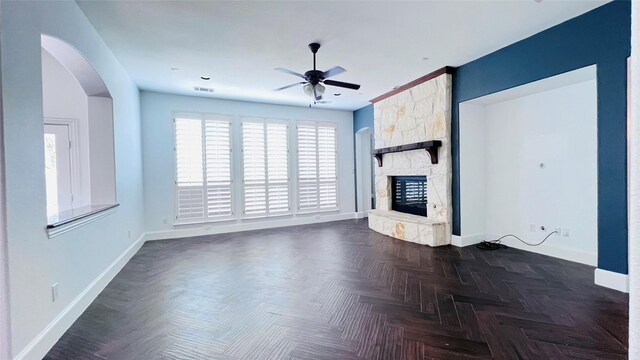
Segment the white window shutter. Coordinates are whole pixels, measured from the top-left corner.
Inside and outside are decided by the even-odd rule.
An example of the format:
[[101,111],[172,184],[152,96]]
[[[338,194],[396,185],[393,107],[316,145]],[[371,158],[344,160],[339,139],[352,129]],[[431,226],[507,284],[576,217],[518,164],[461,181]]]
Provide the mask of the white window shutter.
[[319,207],[323,209],[328,208],[335,208],[337,205],[337,174],[336,167],[337,163],[336,159],[337,155],[336,150],[336,128],[331,126],[318,126],[318,153],[319,193]]
[[244,199],[243,203],[245,216],[268,216],[273,214],[289,212],[289,187],[290,181],[288,171],[288,143],[287,124],[276,120],[266,120],[259,118],[248,118],[242,122],[243,139]]
[[268,212],[271,214],[278,213],[289,212],[289,181],[288,158],[288,128],[287,124],[281,123],[266,123],[266,129],[267,151],[267,175],[268,185],[267,189],[268,195]]
[[265,135],[264,123],[260,122],[242,122],[243,143],[244,191],[244,213],[247,215],[264,215],[267,211],[266,186]]
[[205,135],[205,152],[207,200],[207,218],[213,218],[232,215],[232,200],[231,149],[230,126],[230,118],[222,116],[206,117],[204,121]]
[[300,210],[328,209],[337,208],[338,204],[337,189],[337,137],[335,125],[331,124],[312,123],[300,122],[297,127],[298,143],[298,206]]
[[176,190],[176,219],[180,222],[194,222],[228,216],[232,215],[231,186],[231,159],[230,120],[228,116],[216,115],[200,116],[180,117],[175,118]]

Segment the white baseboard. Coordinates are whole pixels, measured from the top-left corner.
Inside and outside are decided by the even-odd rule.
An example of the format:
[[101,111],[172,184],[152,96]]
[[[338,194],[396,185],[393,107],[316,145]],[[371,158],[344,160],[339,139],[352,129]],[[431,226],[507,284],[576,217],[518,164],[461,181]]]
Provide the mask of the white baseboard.
[[476,244],[486,239],[485,234],[477,233],[478,234],[464,235],[465,236],[452,235],[451,245],[459,247],[463,247],[471,245]]
[[627,274],[623,274],[602,269],[596,267],[594,274],[594,278],[595,284],[622,292],[629,293],[629,278]]
[[368,217],[368,212],[356,212],[354,215],[355,218],[357,219],[361,219],[367,217]]
[[145,233],[144,233],[130,246],[112,263],[73,300],[46,328],[21,351],[16,356],[14,360],[42,359],[53,346],[97,297],[124,266],[137,252],[141,248],[145,241]]
[[522,250],[541,254],[566,260],[593,266],[597,266],[597,254],[580,251],[561,247],[551,246],[544,244],[533,247],[522,243],[515,239],[504,239],[500,242],[510,247]]
[[301,225],[353,219],[358,218],[355,212],[348,213],[326,214],[312,214],[298,215],[293,218],[280,219],[274,218],[257,221],[226,224],[201,224],[196,227],[177,228],[169,230],[155,231],[147,231],[145,240],[149,241],[200,236],[247,231]]
[[[593,253],[556,246],[547,245],[546,243],[538,246],[530,246],[510,237],[501,240],[501,243],[513,248],[536,253],[574,262],[580,263],[592,266],[597,266],[597,253]],[[486,238],[489,239],[496,239],[501,236],[494,234],[488,234]]]

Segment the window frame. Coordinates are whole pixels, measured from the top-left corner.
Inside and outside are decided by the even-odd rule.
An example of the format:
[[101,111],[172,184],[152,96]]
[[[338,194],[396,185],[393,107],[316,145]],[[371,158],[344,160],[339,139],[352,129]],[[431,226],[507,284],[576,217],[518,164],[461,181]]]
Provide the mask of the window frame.
[[82,185],[85,179],[82,175],[79,151],[80,140],[78,128],[79,119],[74,118],[44,117],[44,125],[68,125],[70,146],[70,164],[71,172],[70,177],[71,185],[72,209],[78,208],[77,204],[84,202],[87,200],[82,197]]
[[[240,116],[239,127],[240,135],[239,140],[241,149],[239,158],[240,160],[240,191],[240,204],[239,219],[245,219],[272,218],[274,217],[294,215],[293,196],[292,164],[291,147],[291,131],[290,120],[266,117],[244,115]],[[244,132],[243,125],[246,123],[256,123],[263,124],[264,128],[265,146],[265,190],[266,212],[263,214],[246,214],[244,209],[245,207],[245,177],[244,144]],[[278,124],[286,125],[287,167],[287,172],[288,210],[279,212],[270,213],[268,206],[268,189],[269,185],[268,174],[268,155],[266,138],[267,136],[267,123]]]
[[[231,221],[236,219],[235,188],[234,174],[235,172],[233,147],[234,149],[233,126],[233,115],[220,113],[211,113],[180,111],[173,111],[172,116],[172,132],[173,172],[173,197],[174,205],[173,226]],[[202,219],[188,220],[179,220],[179,202],[178,193],[179,187],[178,183],[177,162],[177,139],[176,122],[177,118],[197,120],[201,121],[203,158],[202,164],[203,178],[204,201],[205,207]],[[206,145],[205,139],[206,135],[205,126],[206,120],[217,120],[216,117],[225,118],[229,123],[229,151],[230,173],[230,214],[211,217],[208,216],[206,208],[206,195],[207,185],[206,160],[204,156]]]
[[[296,156],[296,175],[295,179],[296,185],[296,191],[295,195],[296,199],[296,214],[307,214],[340,211],[340,178],[339,171],[340,163],[338,155],[339,153],[339,143],[338,124],[334,122],[322,121],[296,120],[295,133],[293,136],[295,140]],[[300,125],[307,126],[314,126],[316,129],[316,146],[317,152],[316,157],[318,158],[319,154],[318,147],[318,127],[331,127],[335,129],[335,172],[336,176],[335,180],[336,188],[336,206],[329,208],[320,208],[319,198],[320,184],[319,161],[316,164],[317,171],[318,197],[318,207],[314,208],[300,209],[300,176],[299,155],[298,134],[298,129]]]

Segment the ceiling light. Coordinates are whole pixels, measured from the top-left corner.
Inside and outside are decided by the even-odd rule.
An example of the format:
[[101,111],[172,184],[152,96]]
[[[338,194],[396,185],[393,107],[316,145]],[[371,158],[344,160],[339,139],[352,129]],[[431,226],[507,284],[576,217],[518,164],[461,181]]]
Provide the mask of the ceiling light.
[[334,96],[341,96],[341,93],[334,93]]
[[207,81],[211,79],[211,77],[209,76],[201,76],[200,78],[203,80]]
[[315,96],[314,96],[314,86],[310,83],[308,83],[304,85],[303,89],[306,95],[312,97],[318,96],[316,97],[320,97],[324,94],[325,90],[325,87],[319,83],[315,85]]
[[428,61],[429,59],[429,57],[424,57],[420,60],[424,61]]
[[175,67],[171,67],[170,70],[175,71],[181,70],[179,68]]

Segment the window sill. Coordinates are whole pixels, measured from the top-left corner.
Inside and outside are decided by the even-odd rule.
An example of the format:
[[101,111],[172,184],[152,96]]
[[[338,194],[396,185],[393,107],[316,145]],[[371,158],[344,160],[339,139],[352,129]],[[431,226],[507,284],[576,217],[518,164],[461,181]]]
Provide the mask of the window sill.
[[332,208],[320,209],[302,210],[298,210],[297,214],[302,215],[311,215],[315,214],[332,213],[338,212],[340,211],[340,207],[336,207]]
[[257,220],[261,220],[276,219],[284,217],[295,217],[299,216],[304,217],[310,217],[314,215],[320,216],[329,213],[339,213],[341,208],[337,207],[333,208],[318,210],[315,209],[311,210],[299,211],[296,213],[290,211],[286,213],[278,213],[269,215],[257,216],[227,217],[215,219],[202,220],[187,222],[174,222],[172,227],[179,227],[199,225],[210,225],[227,222],[237,222]]
[[48,217],[48,223],[46,227],[47,234],[50,239],[79,227],[104,217],[116,211],[119,204],[110,204],[108,205],[91,205],[58,213]]

